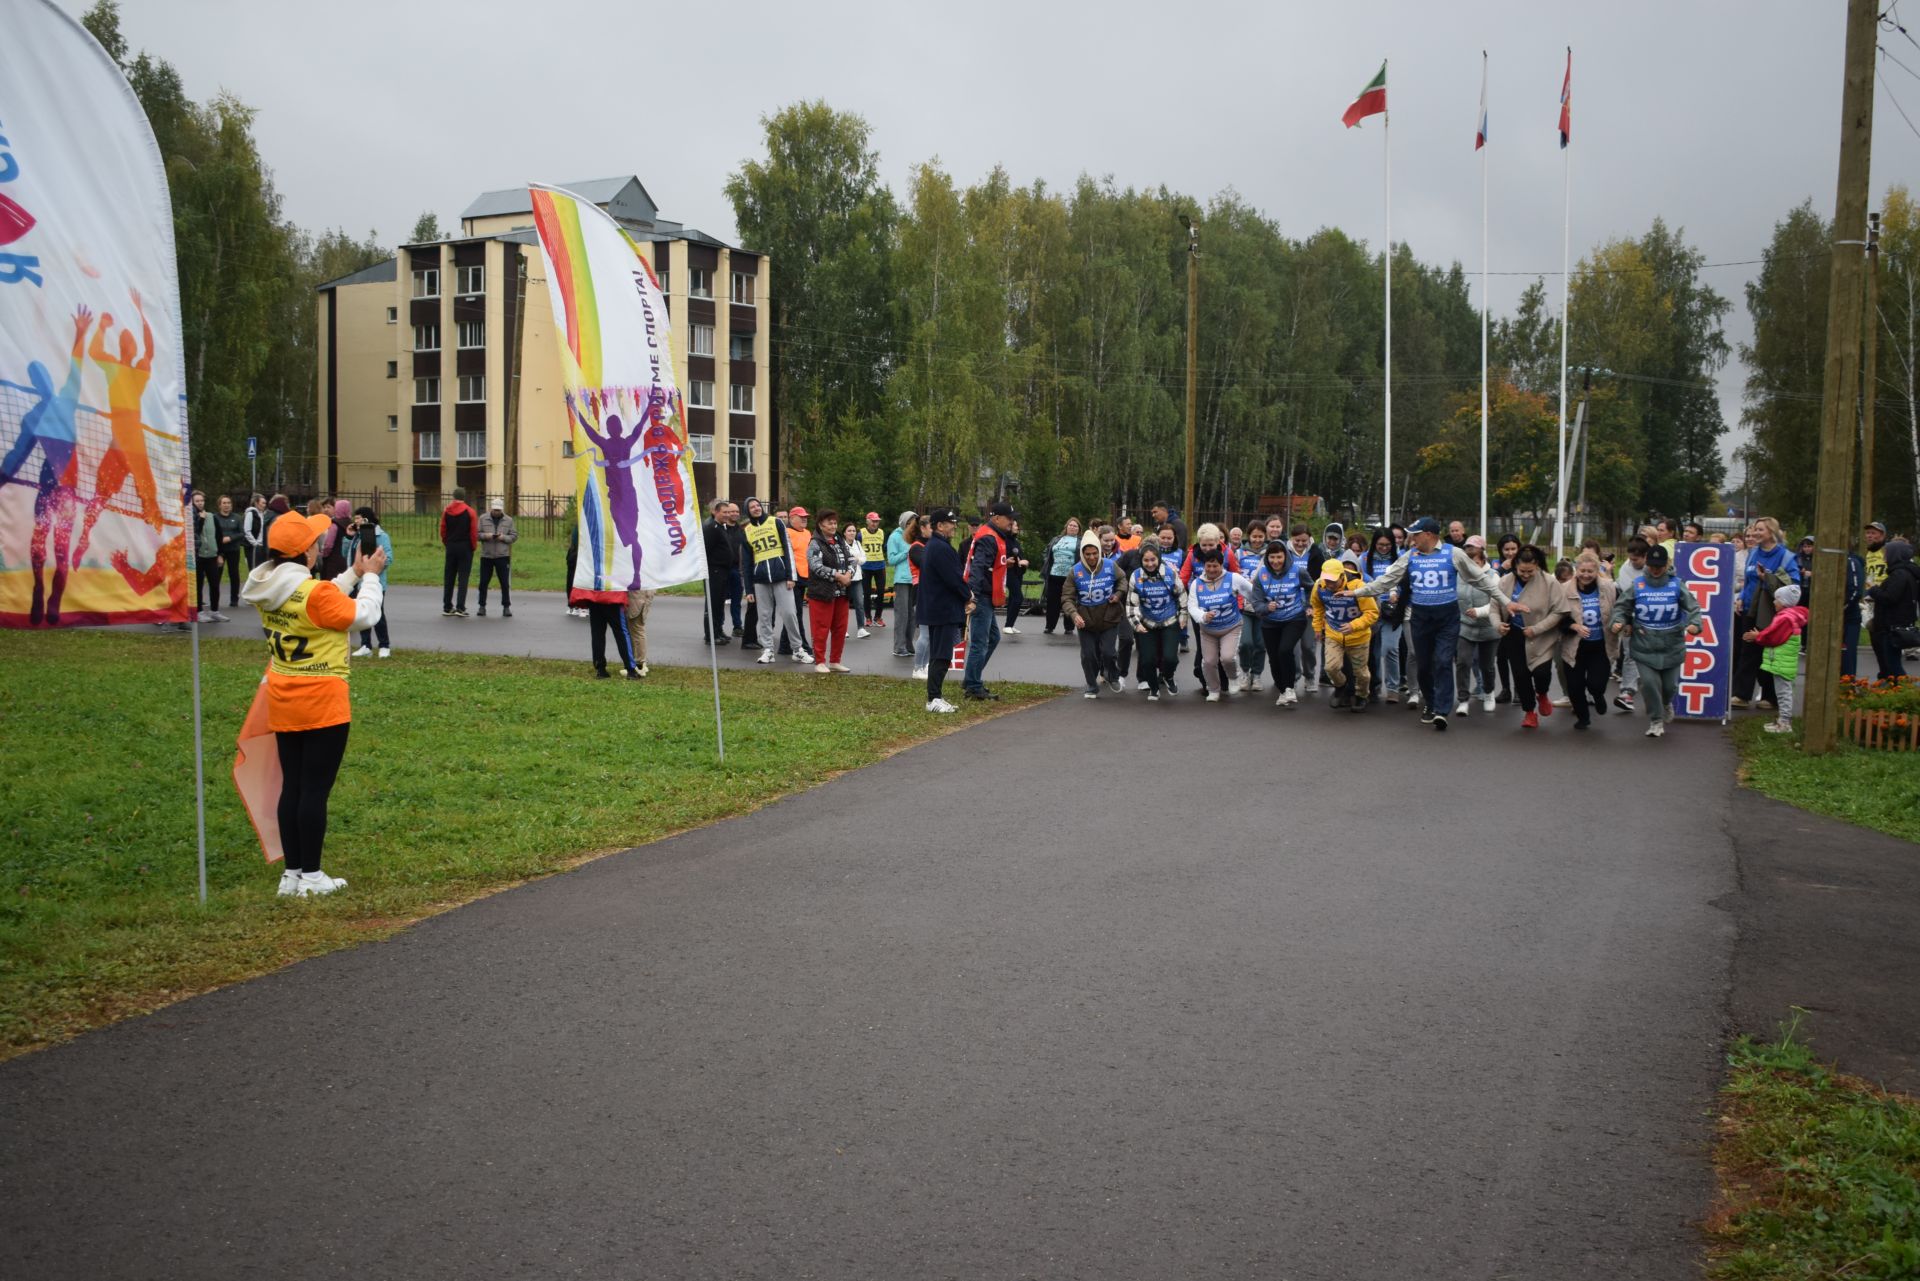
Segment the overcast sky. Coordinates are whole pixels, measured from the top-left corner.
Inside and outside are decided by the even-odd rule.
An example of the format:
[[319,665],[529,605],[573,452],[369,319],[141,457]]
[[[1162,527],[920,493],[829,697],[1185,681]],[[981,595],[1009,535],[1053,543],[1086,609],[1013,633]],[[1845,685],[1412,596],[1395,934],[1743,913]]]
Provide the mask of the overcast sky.
[[[813,96],[868,119],[888,181],[903,194],[910,166],[934,157],[963,184],[1002,163],[1015,182],[1068,186],[1081,172],[1203,196],[1233,188],[1296,237],[1331,224],[1376,244],[1384,236],[1380,120],[1346,131],[1338,117],[1386,56],[1391,62],[1394,236],[1422,258],[1480,269],[1480,169],[1472,147],[1483,48],[1491,55],[1492,270],[1494,313],[1510,308],[1529,276],[1561,266],[1563,167],[1555,129],[1566,45],[1573,45],[1573,257],[1606,237],[1638,235],[1662,215],[1715,263],[1759,258],[1775,222],[1803,198],[1830,217],[1836,177],[1844,6],[1841,0],[1732,0],[1302,3],[880,3],[633,4],[604,0],[326,0],[121,0],[128,42],[171,60],[196,99],[228,90],[258,110],[257,137],[295,221],[398,240],[428,208],[448,227],[477,192],[524,183],[637,173],[668,217],[733,240],[725,177],[760,148],[760,116]],[[1920,140],[1894,109],[1890,95],[1920,123],[1920,79],[1882,59],[1872,189],[1920,176]],[[1742,288],[1756,268],[1731,265],[1706,276],[1734,305],[1727,329],[1735,344],[1749,335]],[[1736,437],[1743,373],[1736,356],[1722,376],[1723,404]],[[1882,43],[1918,72],[1920,48],[1889,32]]]

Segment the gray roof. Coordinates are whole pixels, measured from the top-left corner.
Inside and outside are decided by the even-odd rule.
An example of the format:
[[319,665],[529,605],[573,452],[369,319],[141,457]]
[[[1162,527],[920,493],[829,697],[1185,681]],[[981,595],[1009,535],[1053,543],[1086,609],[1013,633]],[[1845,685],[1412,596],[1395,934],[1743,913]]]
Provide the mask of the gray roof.
[[[655,221],[658,207],[635,175],[613,177],[555,184],[597,205],[606,206],[615,217],[645,222]],[[525,186],[481,193],[460,215],[463,220],[531,212],[531,201]]]
[[389,258],[384,261],[319,285],[316,290],[324,290],[340,286],[373,283],[393,283],[397,276],[397,258]]

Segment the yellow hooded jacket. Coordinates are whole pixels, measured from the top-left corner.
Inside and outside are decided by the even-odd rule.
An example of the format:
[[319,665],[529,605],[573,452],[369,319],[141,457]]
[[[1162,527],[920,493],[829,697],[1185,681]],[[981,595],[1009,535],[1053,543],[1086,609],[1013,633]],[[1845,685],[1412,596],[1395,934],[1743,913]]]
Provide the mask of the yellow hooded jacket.
[[[1315,580],[1310,597],[1312,624],[1315,635],[1323,638],[1329,634],[1328,616],[1329,598],[1342,591],[1357,589],[1363,581],[1360,575],[1349,566],[1329,560],[1322,572],[1322,577]],[[1342,638],[1347,649],[1362,647],[1370,643],[1371,631],[1379,612],[1378,603],[1371,597],[1331,600],[1335,622],[1341,621],[1343,614],[1351,619],[1346,631],[1342,632],[1336,627],[1331,630]],[[1325,572],[1339,568],[1340,576],[1337,581],[1327,578]]]

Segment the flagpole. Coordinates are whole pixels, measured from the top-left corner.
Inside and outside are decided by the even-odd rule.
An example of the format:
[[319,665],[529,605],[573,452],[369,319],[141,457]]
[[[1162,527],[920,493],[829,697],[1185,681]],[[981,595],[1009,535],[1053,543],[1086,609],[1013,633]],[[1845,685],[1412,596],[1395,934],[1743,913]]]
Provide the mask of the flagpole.
[[[1558,464],[1557,499],[1554,525],[1555,559],[1560,556],[1564,548],[1564,527],[1567,490],[1567,361],[1569,322],[1568,304],[1570,280],[1571,158],[1570,138],[1563,142],[1564,162],[1563,264],[1562,279],[1561,342],[1557,446]],[[1570,87],[1570,47],[1568,79]]]
[[[717,626],[712,619],[713,611],[709,602],[703,601],[703,607],[707,609],[710,662],[712,677],[716,725],[716,735],[719,763],[725,763],[724,735],[717,661]],[[704,592],[713,592],[713,585],[710,581],[704,584]],[[710,564],[708,568],[710,575],[713,568]]]
[[[1488,154],[1491,139],[1483,136],[1482,146],[1483,210],[1482,243],[1483,255],[1481,349],[1481,416],[1479,510],[1478,532],[1485,538],[1489,533],[1488,492],[1489,391],[1488,384],[1489,286],[1489,253]],[[1487,115],[1488,61],[1483,49],[1483,86],[1480,123],[1482,130],[1488,127]]]
[[206,906],[208,893],[203,726],[203,708],[200,651],[200,613],[196,608],[190,625],[192,678],[198,857],[198,892],[201,905]]
[[[1386,526],[1394,523],[1391,493],[1392,428],[1391,339],[1391,275],[1393,252],[1391,229],[1391,172],[1390,109],[1383,108],[1383,147],[1385,162],[1385,215],[1386,243],[1383,263],[1385,318],[1384,348],[1385,352],[1383,498],[1382,521]],[[1383,59],[1383,75],[1387,64]]]

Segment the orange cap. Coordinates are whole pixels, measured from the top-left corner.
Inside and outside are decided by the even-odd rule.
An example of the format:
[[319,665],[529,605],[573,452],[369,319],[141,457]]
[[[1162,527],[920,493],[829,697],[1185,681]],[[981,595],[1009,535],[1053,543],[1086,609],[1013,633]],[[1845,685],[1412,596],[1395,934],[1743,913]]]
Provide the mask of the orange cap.
[[291,557],[303,554],[313,542],[332,525],[332,518],[323,514],[305,516],[289,513],[276,519],[269,530],[268,549],[277,554]]

